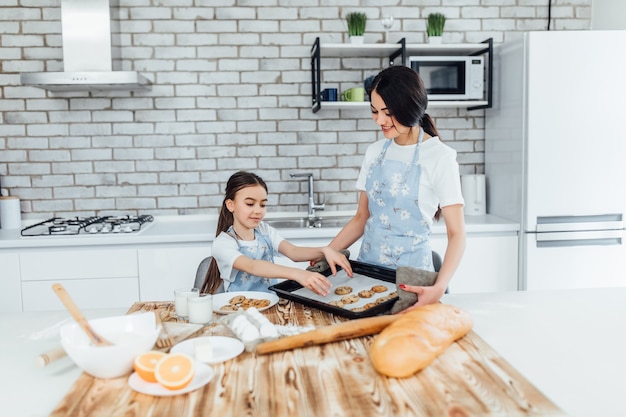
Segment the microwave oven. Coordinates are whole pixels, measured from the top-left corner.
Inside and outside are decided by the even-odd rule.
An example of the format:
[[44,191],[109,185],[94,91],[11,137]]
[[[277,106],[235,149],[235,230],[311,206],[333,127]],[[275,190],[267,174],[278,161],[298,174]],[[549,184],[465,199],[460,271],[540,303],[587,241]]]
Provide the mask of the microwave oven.
[[484,98],[484,61],[482,56],[413,56],[409,58],[410,67],[421,75],[428,93],[429,100],[479,100]]

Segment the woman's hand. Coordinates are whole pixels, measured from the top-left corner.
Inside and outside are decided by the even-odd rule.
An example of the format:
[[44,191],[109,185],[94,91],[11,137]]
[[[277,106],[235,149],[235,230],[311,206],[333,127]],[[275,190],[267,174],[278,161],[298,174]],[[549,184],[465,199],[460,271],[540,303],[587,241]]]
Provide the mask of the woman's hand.
[[349,261],[344,254],[328,246],[321,249],[325,258],[331,269],[333,277],[337,272],[337,265],[344,269],[349,277],[353,276],[351,265]]
[[332,286],[331,282],[322,274],[305,270],[300,270],[295,277],[294,280],[304,287],[309,289],[319,295],[324,296],[328,295]]
[[443,290],[436,286],[414,286],[401,284],[399,289],[406,291],[415,293],[418,297],[418,301],[413,305],[402,311],[401,313],[405,313],[425,305],[437,303],[441,298],[445,292],[445,287]]

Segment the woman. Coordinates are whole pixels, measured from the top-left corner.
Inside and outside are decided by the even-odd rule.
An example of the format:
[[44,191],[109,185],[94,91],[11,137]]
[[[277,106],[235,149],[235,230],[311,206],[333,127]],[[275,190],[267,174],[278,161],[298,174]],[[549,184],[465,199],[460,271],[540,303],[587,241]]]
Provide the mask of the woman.
[[345,255],[328,247],[303,247],[294,245],[280,236],[276,229],[262,222],[265,217],[268,191],[266,183],[258,176],[252,173],[241,171],[232,175],[228,180],[224,199],[218,220],[216,237],[212,246],[213,259],[200,292],[207,293],[215,293],[219,291],[259,291],[270,292],[269,287],[279,282],[279,278],[293,280],[321,296],[327,296],[332,285],[329,279],[320,273],[274,264],[273,257],[279,253],[297,262],[325,257],[331,267],[332,275],[336,274],[337,266],[342,267],[351,277],[352,273],[350,264]]
[[358,259],[363,262],[395,269],[401,265],[433,271],[430,229],[434,219],[444,218],[448,240],[446,252],[435,284],[431,287],[400,285],[401,289],[418,294],[418,302],[406,311],[439,301],[461,260],[465,247],[465,230],[463,212],[464,201],[461,193],[459,170],[455,151],[442,143],[432,120],[425,112],[428,103],[426,90],[420,76],[413,70],[404,66],[392,66],[380,72],[373,80],[370,93],[370,101],[373,120],[380,126],[385,138],[374,143],[367,149],[356,186],[360,191],[357,212],[331,243],[331,247],[338,249],[347,248],[362,236],[363,240]]

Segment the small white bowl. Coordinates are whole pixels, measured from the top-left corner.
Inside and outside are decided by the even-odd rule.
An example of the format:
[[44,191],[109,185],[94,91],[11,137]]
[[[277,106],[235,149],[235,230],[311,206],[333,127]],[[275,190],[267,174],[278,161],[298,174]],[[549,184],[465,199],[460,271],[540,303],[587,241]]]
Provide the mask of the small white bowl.
[[60,329],[61,343],[65,351],[79,368],[97,378],[115,378],[128,374],[133,368],[134,359],[138,354],[151,350],[155,343],[161,329],[161,325],[157,325],[154,313],[148,312],[90,320],[89,322],[93,329],[106,339],[115,344],[111,346],[94,346],[81,327],[76,322],[63,325]]

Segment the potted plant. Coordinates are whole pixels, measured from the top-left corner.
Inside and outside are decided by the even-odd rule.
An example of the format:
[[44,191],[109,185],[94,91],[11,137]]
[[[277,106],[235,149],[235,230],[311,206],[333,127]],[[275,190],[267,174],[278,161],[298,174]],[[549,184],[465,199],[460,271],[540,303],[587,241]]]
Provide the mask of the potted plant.
[[357,12],[350,12],[346,17],[348,28],[348,34],[350,38],[351,43],[363,43],[363,37],[365,30],[366,25],[367,17],[365,13]]
[[430,13],[427,18],[427,26],[426,30],[429,38],[429,42],[434,43],[441,43],[441,38],[443,33],[446,20],[445,14],[437,13]]

